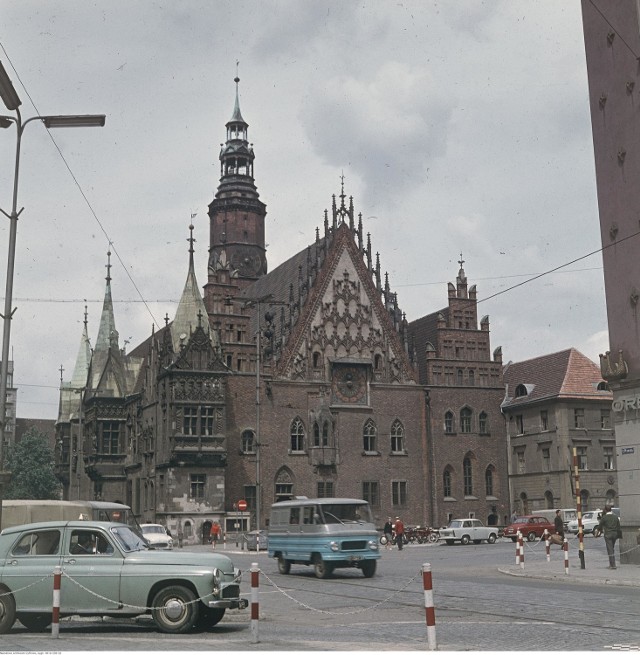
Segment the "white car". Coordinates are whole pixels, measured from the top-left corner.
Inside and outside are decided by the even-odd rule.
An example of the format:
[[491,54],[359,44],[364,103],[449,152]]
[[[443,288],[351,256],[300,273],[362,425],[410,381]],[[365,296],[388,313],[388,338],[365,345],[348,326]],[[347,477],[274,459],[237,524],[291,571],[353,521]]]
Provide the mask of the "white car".
[[459,541],[462,545],[466,545],[472,542],[477,545],[483,541],[487,541],[490,545],[496,542],[498,535],[498,529],[495,527],[485,527],[482,522],[477,519],[467,518],[452,520],[446,528],[440,529],[440,537],[448,545],[453,545],[455,541]]
[[140,526],[143,536],[150,546],[159,549],[173,549],[173,539],[167,532],[164,526],[157,524],[144,524]]
[[[583,533],[586,534],[594,533],[594,536],[597,536],[598,530],[595,534],[593,529],[597,528],[603,511],[600,508],[595,510],[587,511],[582,516]],[[578,520],[575,519],[568,522],[567,529],[568,533],[577,534],[578,532]]]

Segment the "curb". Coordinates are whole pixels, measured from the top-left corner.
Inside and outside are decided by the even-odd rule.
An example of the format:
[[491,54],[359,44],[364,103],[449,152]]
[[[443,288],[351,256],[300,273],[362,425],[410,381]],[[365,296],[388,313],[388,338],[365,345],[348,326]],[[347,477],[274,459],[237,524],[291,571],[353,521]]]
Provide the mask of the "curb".
[[498,572],[515,577],[571,582],[572,583],[580,583],[594,585],[605,585],[635,587],[640,587],[640,580],[623,580],[608,578],[591,577],[587,578],[580,578],[562,573],[553,572],[545,573],[520,572],[508,569],[498,568]]

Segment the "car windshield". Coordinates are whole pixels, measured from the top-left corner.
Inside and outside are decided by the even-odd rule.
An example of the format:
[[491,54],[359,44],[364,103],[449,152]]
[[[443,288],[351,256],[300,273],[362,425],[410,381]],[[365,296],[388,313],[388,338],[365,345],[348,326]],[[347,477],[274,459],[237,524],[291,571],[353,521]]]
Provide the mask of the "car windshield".
[[161,534],[166,535],[166,531],[159,525],[142,525],[141,528],[143,533],[148,534]]
[[124,526],[120,526],[116,527],[112,527],[110,531],[113,534],[121,548],[126,552],[130,552],[143,550],[146,548],[146,544],[128,527]]
[[448,527],[451,528],[461,528],[462,526],[462,520],[454,520],[450,522]]

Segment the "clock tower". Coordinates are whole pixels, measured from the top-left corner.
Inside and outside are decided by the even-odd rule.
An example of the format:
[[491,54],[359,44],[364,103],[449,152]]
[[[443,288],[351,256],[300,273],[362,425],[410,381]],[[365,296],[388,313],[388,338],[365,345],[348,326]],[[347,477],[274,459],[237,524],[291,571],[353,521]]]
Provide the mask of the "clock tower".
[[209,279],[216,278],[217,272],[223,269],[238,282],[247,280],[243,287],[267,273],[265,242],[265,227],[266,205],[261,201],[254,181],[254,156],[253,147],[248,140],[248,125],[241,115],[238,90],[239,77],[235,76],[236,94],[233,115],[226,125],[226,143],[222,144],[219,156],[220,164],[220,180],[215,197],[210,204],[208,213],[210,218]]

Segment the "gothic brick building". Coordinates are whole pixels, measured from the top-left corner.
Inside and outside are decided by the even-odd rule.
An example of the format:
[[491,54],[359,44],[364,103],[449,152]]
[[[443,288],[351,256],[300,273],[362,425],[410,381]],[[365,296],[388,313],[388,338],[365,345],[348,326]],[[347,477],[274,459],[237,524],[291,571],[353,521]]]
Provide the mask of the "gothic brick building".
[[[112,302],[110,267],[98,338],[90,355],[86,325],[72,382],[61,387],[57,460],[66,495],[128,502],[142,520],[161,521],[190,541],[198,541],[216,519],[231,531],[268,523],[270,504],[295,495],[361,497],[369,500],[381,525],[388,515],[401,515],[407,524],[443,524],[449,515],[472,514],[486,521],[500,523],[509,509],[504,425],[500,417],[501,361],[499,352],[490,360],[488,319],[477,325],[475,288],[468,290],[462,263],[456,288],[450,289],[448,308],[409,325],[372,249],[370,236],[363,236],[362,219],[342,189],[309,246],[268,272],[265,239],[266,205],[260,200],[254,177],[254,151],[248,140],[248,125],[241,115],[236,85],[235,105],[220,155],[220,183],[209,208],[210,238],[206,285],[201,295],[195,272],[193,238],[190,242],[187,281],[175,317],[128,354],[119,347]],[[247,512],[237,510],[239,499],[247,500]],[[449,411],[460,426],[447,423]]]

